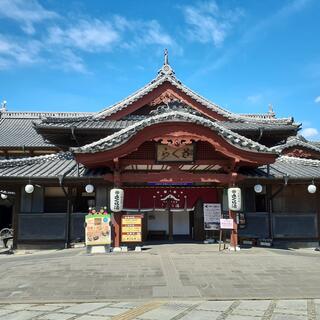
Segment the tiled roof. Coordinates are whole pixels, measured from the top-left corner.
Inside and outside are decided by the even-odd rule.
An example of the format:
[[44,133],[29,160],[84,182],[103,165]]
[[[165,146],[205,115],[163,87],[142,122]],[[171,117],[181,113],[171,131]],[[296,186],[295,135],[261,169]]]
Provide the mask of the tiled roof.
[[294,147],[300,147],[315,151],[316,152],[320,152],[320,145],[317,145],[307,140],[303,137],[298,135],[298,136],[289,137],[286,142],[287,143],[272,147],[271,149],[281,152],[286,149]]
[[42,117],[50,116],[51,117],[55,116],[62,117],[70,117],[79,116],[81,113],[55,113],[43,112],[45,113],[37,112],[2,112],[0,115],[0,147],[42,147],[40,148],[49,147],[53,147],[53,145],[45,141],[42,136],[37,133],[34,127],[33,122],[39,122]]
[[169,64],[164,64],[158,73],[158,76],[142,88],[132,94],[126,98],[115,104],[94,115],[95,118],[103,118],[114,114],[127,107],[144,96],[151,92],[158,87],[164,83],[168,82],[175,87],[196,101],[200,103],[209,109],[230,120],[237,121],[251,121],[258,122],[256,121],[267,122],[274,122],[287,124],[291,124],[294,120],[291,118],[287,118],[279,119],[275,118],[273,112],[272,114],[254,115],[241,115],[230,112],[206,99],[193,91],[184,85],[181,81],[177,79],[172,69]]
[[254,131],[261,130],[269,132],[272,131],[272,132],[283,131],[297,131],[300,125],[296,124],[285,124],[270,122],[271,123],[251,122],[235,122],[223,121],[219,122],[217,122],[226,128],[231,130],[234,131]]
[[69,151],[64,153],[59,153],[52,155],[41,156],[24,158],[20,159],[2,160],[0,162],[0,178],[29,178],[33,179],[42,178],[47,178],[58,179],[58,176],[64,175],[68,178],[79,178],[87,176],[100,176],[105,173],[105,169],[89,170],[80,164],[78,165]]
[[158,123],[169,122],[186,122],[200,124],[203,126],[207,127],[216,132],[227,141],[239,148],[257,152],[272,153],[276,153],[267,147],[227,129],[218,123],[198,116],[176,111],[177,112],[169,112],[153,116],[135,123],[128,127],[102,139],[84,146],[77,148],[71,148],[76,153],[94,153],[112,149],[124,143],[134,136],[138,132],[147,127]]
[[[97,177],[101,177],[106,173],[106,169],[88,170],[80,164],[78,167],[70,152],[46,156],[32,157],[16,160],[4,160],[0,161],[0,178],[29,178],[33,179],[42,178],[57,179],[59,175],[66,174],[66,178]],[[263,166],[256,169],[252,169],[246,168],[241,171],[249,178],[283,179],[287,175],[289,180],[305,180],[320,179],[320,160],[311,160],[285,156],[280,156],[274,163],[269,166],[269,176],[267,166]]]
[[81,119],[65,121],[55,121],[47,120],[40,122],[35,123],[35,127],[38,129],[46,128],[50,128],[61,129],[74,127],[80,129],[92,129],[113,130],[117,130],[128,127],[128,126],[133,124],[137,121],[130,120],[126,120],[112,121],[101,119],[92,119],[88,119],[82,120]]
[[[269,178],[281,179],[285,176],[287,176],[291,179],[320,179],[320,160],[303,159],[303,158],[284,156],[280,156],[274,163],[269,166],[270,172]],[[267,166],[263,166],[257,169],[247,169],[243,172],[247,175],[253,177],[261,177],[268,178],[268,171]]]
[[[125,128],[137,122],[148,118],[140,116],[133,120],[122,120],[114,121],[116,120],[93,119],[80,120],[62,121],[47,121],[37,122],[34,126],[38,129],[47,129],[51,128],[62,129],[74,127],[79,129],[110,130],[117,130]],[[279,131],[296,131],[298,128],[298,126],[294,124],[290,125],[291,124],[266,123],[246,122],[238,122],[220,121],[216,122],[220,124],[226,128],[235,131],[242,131],[240,132],[248,131],[259,131],[261,128],[265,131],[270,131],[274,132]]]

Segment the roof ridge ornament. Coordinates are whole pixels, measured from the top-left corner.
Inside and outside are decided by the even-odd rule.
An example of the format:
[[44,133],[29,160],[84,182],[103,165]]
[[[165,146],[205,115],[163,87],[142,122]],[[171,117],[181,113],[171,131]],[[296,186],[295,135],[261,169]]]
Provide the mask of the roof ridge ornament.
[[1,104],[0,113],[7,112],[7,102],[8,101],[4,100],[3,101]]
[[174,70],[171,67],[169,63],[168,55],[168,51],[167,47],[164,51],[164,63],[160,70],[158,72],[158,78],[164,76],[168,75],[169,76],[174,76],[175,74]]
[[275,113],[273,107],[274,106],[270,103],[268,107],[268,113],[271,117],[275,117]]

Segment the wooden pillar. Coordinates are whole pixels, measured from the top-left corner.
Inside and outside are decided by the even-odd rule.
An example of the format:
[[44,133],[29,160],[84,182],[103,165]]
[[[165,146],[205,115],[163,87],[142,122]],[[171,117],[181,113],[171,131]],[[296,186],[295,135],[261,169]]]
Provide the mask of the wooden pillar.
[[199,241],[203,241],[205,238],[204,225],[203,206],[203,200],[200,198],[199,198],[196,203],[194,213],[194,240]]
[[65,234],[66,232],[65,239],[65,248],[69,248],[70,247],[71,237],[71,233],[72,215],[73,209],[72,192],[72,188],[69,187],[67,191],[67,204],[66,223],[66,227]]
[[16,194],[15,195],[14,202],[12,210],[12,227],[14,232],[13,239],[13,249],[17,249],[18,244],[19,224],[19,217],[21,209],[21,187],[19,186],[15,191]]
[[236,250],[236,249],[238,245],[238,232],[237,217],[237,213],[233,211],[229,210],[229,218],[232,219],[233,219],[233,228],[231,232],[230,245],[230,246]]
[[113,247],[120,247],[121,239],[121,220],[122,212],[115,213],[115,211],[112,215],[113,234]]
[[[236,250],[236,249],[238,245],[238,230],[237,217],[237,213],[234,211],[229,210],[229,218],[232,219],[233,219],[233,228],[231,232],[230,242],[230,246]],[[229,187],[233,187],[235,184],[237,177],[237,172],[232,172],[230,176],[230,178]],[[241,194],[242,201],[243,203],[243,197]]]
[[169,232],[169,236],[168,238],[171,242],[173,239],[173,214],[169,206],[168,213],[168,222]]
[[[112,235],[113,239],[113,247],[120,247],[121,243],[121,222],[122,212],[113,212],[112,215],[112,220],[113,230]],[[114,166],[113,177],[113,181],[114,187],[119,188],[123,187],[122,186],[121,176],[120,171],[119,159],[114,157],[113,162]],[[110,203],[110,198],[109,201]]]

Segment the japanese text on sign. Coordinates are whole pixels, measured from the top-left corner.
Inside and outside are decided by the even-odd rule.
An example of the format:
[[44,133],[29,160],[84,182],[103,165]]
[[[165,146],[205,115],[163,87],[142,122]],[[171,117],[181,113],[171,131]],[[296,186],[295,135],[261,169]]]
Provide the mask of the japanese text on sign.
[[204,203],[204,229],[207,230],[219,230],[220,225],[221,211],[221,207],[220,203]]
[[241,189],[239,188],[229,188],[228,191],[228,202],[229,210],[236,211],[240,211],[241,209]]
[[115,212],[119,212],[122,211],[123,208],[124,192],[122,189],[111,189],[110,194],[110,207],[111,211]]
[[142,216],[140,215],[123,215],[121,221],[121,241],[124,242],[141,242],[142,240],[142,234],[141,236],[142,230]]
[[168,162],[180,161],[184,161],[188,162],[193,161],[193,159],[194,149],[192,144],[179,147],[172,147],[167,145],[163,145],[159,144],[158,146],[157,144],[157,161]]
[[223,229],[233,229],[233,219],[220,219],[220,228]]

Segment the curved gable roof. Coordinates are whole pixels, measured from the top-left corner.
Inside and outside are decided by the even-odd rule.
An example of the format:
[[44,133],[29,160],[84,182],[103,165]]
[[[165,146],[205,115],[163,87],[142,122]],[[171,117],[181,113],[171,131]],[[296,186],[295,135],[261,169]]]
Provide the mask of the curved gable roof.
[[289,124],[293,123],[293,117],[285,118],[280,118],[278,119],[274,117],[274,113],[258,115],[244,115],[233,113],[225,109],[210,101],[193,91],[182,83],[176,76],[169,64],[164,64],[158,73],[157,77],[143,87],[119,102],[97,113],[94,117],[97,118],[105,118],[115,114],[124,109],[148,94],[158,87],[166,82],[169,83],[208,109],[214,112],[228,120],[239,121],[250,121],[273,122]]
[[276,151],[281,152],[287,149],[295,147],[299,147],[305,149],[311,150],[320,153],[320,146],[318,146],[310,142],[303,137],[301,136],[292,136],[294,137],[289,137],[287,142],[283,144],[276,146],[272,147],[271,149]]
[[169,112],[153,116],[135,123],[128,127],[97,141],[78,148],[71,148],[72,151],[76,153],[95,153],[113,149],[124,144],[141,130],[155,124],[173,122],[187,122],[201,125],[210,129],[215,132],[230,144],[238,148],[249,151],[275,154],[276,152],[265,146],[238,134],[226,128],[217,122],[212,121],[199,116],[179,111]]

